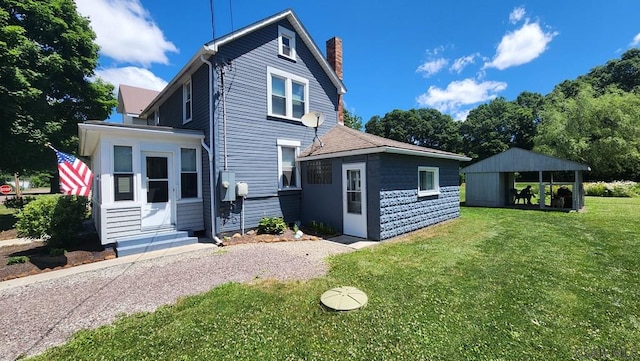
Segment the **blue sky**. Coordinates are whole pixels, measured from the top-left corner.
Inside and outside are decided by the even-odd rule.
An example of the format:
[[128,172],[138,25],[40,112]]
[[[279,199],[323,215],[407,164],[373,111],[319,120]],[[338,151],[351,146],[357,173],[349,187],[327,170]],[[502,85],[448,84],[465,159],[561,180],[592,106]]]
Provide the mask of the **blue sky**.
[[[499,96],[512,100],[524,90],[546,94],[561,81],[574,78],[640,44],[640,2],[636,0],[530,1],[379,1],[345,0],[333,3],[304,0],[230,0],[214,2],[215,35],[218,37],[289,8],[294,10],[320,49],[324,50],[326,39],[336,36],[343,38],[344,79],[348,92],[344,97],[346,107],[366,121],[375,115],[383,115],[391,110],[431,107],[462,121],[470,109]],[[121,83],[160,90],[170,80],[204,43],[213,38],[209,0],[166,1],[162,0],[75,0],[80,13],[90,18],[101,49],[100,65],[96,75],[116,85]],[[120,114],[112,114],[112,121],[120,121]]]

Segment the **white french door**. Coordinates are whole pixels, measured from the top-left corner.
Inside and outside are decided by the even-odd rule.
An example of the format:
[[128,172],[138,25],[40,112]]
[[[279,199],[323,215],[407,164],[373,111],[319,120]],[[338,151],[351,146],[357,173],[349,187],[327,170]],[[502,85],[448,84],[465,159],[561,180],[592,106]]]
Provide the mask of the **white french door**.
[[172,208],[175,204],[174,180],[172,176],[172,153],[148,152],[142,152],[142,197],[143,201],[142,212],[142,229],[148,229],[169,227],[174,224],[174,212]]

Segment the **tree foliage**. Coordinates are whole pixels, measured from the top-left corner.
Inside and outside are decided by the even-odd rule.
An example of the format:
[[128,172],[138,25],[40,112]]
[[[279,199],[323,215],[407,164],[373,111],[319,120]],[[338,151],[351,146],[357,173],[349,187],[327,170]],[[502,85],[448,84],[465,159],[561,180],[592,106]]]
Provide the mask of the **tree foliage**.
[[413,144],[436,149],[453,152],[460,152],[462,141],[459,132],[459,123],[453,120],[451,116],[440,113],[437,109],[422,109],[413,109],[405,111],[401,110],[395,110],[384,115],[384,117],[374,116],[366,123],[365,128],[367,133],[378,135],[391,139]]
[[344,125],[353,129],[361,131],[363,127],[362,122],[362,117],[356,114],[352,113],[348,110],[345,108],[343,108],[343,115]]
[[45,147],[46,142],[51,142],[61,149],[71,152],[77,147],[77,123],[90,119],[106,119],[116,103],[113,93],[113,87],[99,80],[92,80],[98,57],[98,48],[94,41],[95,35],[89,26],[89,21],[78,14],[73,0],[0,0],[0,101],[0,154],[12,154],[0,158],[0,172],[20,173],[37,170],[55,169],[55,154]]
[[460,126],[461,134],[463,141],[463,149],[465,154],[478,159],[482,159],[504,151],[512,147],[527,149],[533,149],[533,140],[539,120],[539,113],[543,103],[543,96],[536,93],[524,92],[519,95],[516,101],[511,102],[501,98],[497,98],[470,111],[468,117]]
[[543,121],[535,141],[537,151],[582,162],[589,165],[593,170],[586,175],[594,179],[605,180],[628,179],[635,180],[640,178],[640,94],[622,91],[614,87],[599,96],[590,84],[583,83],[574,97],[566,97],[561,94],[555,94],[549,101],[543,112]]

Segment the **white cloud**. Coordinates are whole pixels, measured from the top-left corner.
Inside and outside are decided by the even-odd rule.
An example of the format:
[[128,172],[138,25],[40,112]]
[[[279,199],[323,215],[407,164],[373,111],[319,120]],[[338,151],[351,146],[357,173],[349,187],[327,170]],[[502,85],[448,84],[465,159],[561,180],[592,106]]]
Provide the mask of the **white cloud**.
[[631,44],[629,45],[634,46],[639,46],[640,44],[640,33],[638,33],[634,38]]
[[470,112],[470,109],[465,109],[467,110],[462,110],[455,112],[452,116],[454,120],[459,121],[465,121],[467,118]]
[[517,7],[510,13],[509,17],[510,23],[514,24],[523,19],[526,13],[524,7]]
[[549,43],[557,34],[557,32],[544,32],[541,28],[539,23],[525,23],[522,27],[510,33],[505,34],[497,48],[497,52],[492,61],[484,64],[484,68],[495,68],[502,70],[514,66],[525,64],[540,56],[546,50]]
[[130,67],[99,69],[96,70],[96,77],[98,77],[109,83],[114,84],[116,93],[120,84],[124,84],[138,87],[160,91],[167,85],[168,82],[158,77],[149,70],[142,68],[130,66]]
[[178,52],[177,47],[171,42],[166,40],[162,31],[153,20],[147,11],[138,0],[75,0],[79,13],[90,19],[92,28],[96,34],[96,41],[100,48],[100,54],[120,62],[127,62],[148,67],[153,63],[167,64],[169,60],[167,56],[168,52]]
[[455,60],[450,68],[450,71],[460,73],[466,66],[474,63],[475,61],[475,57],[479,55],[480,54],[474,54],[459,58]]
[[426,62],[419,66],[416,72],[424,73],[423,74],[424,77],[429,77],[437,73],[444,68],[448,63],[447,59],[442,58]]
[[491,81],[476,82],[474,79],[466,79],[459,81],[454,81],[449,84],[445,90],[434,86],[430,86],[427,92],[421,95],[416,98],[417,103],[421,106],[425,106],[432,107],[442,112],[455,113],[460,112],[460,107],[466,105],[474,104],[490,100],[496,98],[498,93],[506,89],[507,84],[503,82]]

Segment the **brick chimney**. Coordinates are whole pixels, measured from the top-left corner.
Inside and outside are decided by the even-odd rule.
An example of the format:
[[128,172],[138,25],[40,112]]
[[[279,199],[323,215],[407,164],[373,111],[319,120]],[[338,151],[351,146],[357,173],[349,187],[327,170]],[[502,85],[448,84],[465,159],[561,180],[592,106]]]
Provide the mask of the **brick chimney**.
[[[326,41],[326,48],[327,60],[330,65],[334,70],[340,80],[343,80],[343,64],[342,45],[342,41],[339,37],[334,37]],[[340,93],[338,96],[338,123],[344,125],[343,112],[343,103],[342,96]]]

